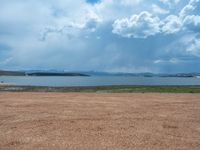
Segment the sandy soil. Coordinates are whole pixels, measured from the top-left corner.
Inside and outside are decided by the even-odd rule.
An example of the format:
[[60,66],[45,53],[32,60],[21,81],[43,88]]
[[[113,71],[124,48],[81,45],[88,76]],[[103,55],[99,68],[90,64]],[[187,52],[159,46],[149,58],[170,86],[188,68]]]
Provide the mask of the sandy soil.
[[200,150],[200,94],[142,94],[137,93],[127,94],[98,94],[76,93],[20,93],[0,92],[0,150],[14,149],[21,150],[30,149],[35,149],[39,150],[46,149],[50,150],[61,149],[102,150],[104,149],[125,150]]

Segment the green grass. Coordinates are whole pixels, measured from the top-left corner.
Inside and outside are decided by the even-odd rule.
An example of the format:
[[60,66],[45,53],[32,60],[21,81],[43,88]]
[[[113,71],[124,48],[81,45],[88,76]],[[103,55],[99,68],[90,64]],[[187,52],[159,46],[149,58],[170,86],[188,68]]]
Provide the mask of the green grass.
[[200,93],[200,86],[108,86],[90,87],[49,87],[31,86],[0,86],[0,91],[6,91],[25,92],[79,92],[98,93],[147,93],[151,92],[162,93]]

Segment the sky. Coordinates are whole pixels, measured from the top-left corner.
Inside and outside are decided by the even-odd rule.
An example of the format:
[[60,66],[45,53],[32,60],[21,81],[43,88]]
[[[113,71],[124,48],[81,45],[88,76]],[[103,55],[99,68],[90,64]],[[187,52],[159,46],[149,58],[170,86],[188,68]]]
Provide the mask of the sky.
[[200,0],[73,0],[1,0],[0,11],[0,69],[15,70],[26,70],[35,69],[39,70],[46,69],[52,69],[70,71],[95,71],[135,73],[142,72],[165,73],[196,72],[200,72]]

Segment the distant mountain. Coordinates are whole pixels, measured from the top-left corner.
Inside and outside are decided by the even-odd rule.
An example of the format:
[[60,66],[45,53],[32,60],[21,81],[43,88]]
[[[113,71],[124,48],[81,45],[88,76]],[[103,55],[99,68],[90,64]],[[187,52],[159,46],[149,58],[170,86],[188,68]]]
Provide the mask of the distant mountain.
[[44,71],[26,71],[28,72],[22,71],[6,71],[0,70],[0,76],[89,76],[89,75],[81,73],[67,72],[54,72],[50,71],[52,72]]
[[83,71],[77,72],[68,72],[56,70],[35,70],[17,71],[10,71],[0,70],[0,76],[125,76],[142,77],[189,77],[195,77],[200,78],[200,73],[186,73],[168,74],[156,74],[147,72],[145,73],[120,73],[102,72],[89,71],[81,72]]
[[26,75],[25,72],[17,71],[8,71],[0,70],[0,76],[25,76]]
[[200,73],[178,73],[176,74],[160,74],[160,77],[200,77]]
[[50,72],[35,72],[33,73],[26,73],[27,76],[90,76],[85,74],[79,73],[64,73]]
[[200,77],[200,73],[185,73],[169,74],[156,74],[147,72],[145,73],[116,73],[102,72],[98,72],[90,71],[88,72],[83,72],[81,73],[85,73],[92,76],[126,76],[141,77]]

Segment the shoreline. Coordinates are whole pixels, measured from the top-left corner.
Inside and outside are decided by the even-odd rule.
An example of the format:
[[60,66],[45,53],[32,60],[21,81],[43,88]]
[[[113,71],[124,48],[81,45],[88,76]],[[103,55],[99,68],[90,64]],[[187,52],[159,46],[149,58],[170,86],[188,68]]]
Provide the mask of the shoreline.
[[122,85],[116,86],[86,86],[80,87],[82,86],[72,87],[60,87],[40,86],[24,86],[16,85],[13,83],[0,83],[0,92],[4,91],[17,92],[54,92],[67,93],[71,92],[88,93],[200,93],[200,87],[199,85],[191,86],[192,85],[184,86],[129,86],[131,85],[126,86]]
[[3,86],[16,86],[16,84],[14,83],[1,82],[0,83],[0,87]]

